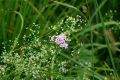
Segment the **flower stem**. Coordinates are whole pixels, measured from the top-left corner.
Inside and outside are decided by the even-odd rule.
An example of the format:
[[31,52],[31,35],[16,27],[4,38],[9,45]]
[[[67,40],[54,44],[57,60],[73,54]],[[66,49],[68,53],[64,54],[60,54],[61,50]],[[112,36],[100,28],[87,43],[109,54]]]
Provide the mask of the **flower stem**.
[[52,72],[51,76],[51,80],[53,80],[53,72],[54,64],[54,60],[56,56],[56,54],[55,54],[52,59],[51,66],[51,74]]

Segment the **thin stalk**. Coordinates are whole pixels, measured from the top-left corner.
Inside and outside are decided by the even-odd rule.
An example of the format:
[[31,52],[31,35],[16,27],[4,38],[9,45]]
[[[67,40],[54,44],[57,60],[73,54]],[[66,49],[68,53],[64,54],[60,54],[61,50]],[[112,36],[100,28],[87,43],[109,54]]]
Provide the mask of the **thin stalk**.
[[54,55],[52,59],[51,65],[51,69],[52,73],[51,76],[51,80],[53,80],[53,71],[52,71],[54,68],[54,62],[56,55]]
[[[96,20],[95,18],[97,24],[99,22],[98,11],[96,11],[96,15],[95,16]],[[94,1],[94,6],[95,10],[97,10],[97,5],[95,4],[95,0]],[[103,2],[101,3],[103,3],[107,2],[105,1]],[[102,7],[102,6],[101,5],[101,7]]]
[[[90,39],[92,51],[92,61],[93,73],[93,80],[94,80],[94,53],[93,49],[94,51],[93,46],[93,38],[92,27],[90,25],[90,33],[91,37],[90,35],[91,38]],[[90,15],[89,10],[88,1],[86,0],[88,9],[88,14],[90,20]],[[90,22],[89,24],[91,24]]]

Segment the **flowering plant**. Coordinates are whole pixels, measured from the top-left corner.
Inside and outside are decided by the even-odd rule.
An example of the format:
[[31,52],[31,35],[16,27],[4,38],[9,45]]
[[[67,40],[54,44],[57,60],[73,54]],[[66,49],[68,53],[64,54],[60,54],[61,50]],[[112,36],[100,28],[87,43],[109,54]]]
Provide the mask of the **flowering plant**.
[[66,36],[66,35],[62,33],[63,34],[61,34],[57,36],[55,36],[55,35],[51,37],[50,41],[54,41],[56,44],[60,45],[60,47],[64,48],[68,48],[68,44],[66,42],[65,44]]

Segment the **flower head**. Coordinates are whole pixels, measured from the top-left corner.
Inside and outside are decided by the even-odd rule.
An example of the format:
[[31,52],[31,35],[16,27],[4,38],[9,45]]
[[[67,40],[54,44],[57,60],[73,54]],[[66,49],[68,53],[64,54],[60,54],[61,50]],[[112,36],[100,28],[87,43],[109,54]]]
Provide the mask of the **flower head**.
[[56,35],[56,39],[57,39],[61,41],[62,41],[66,39],[66,35],[62,33],[63,34],[61,34],[57,36]]
[[50,41],[54,41],[56,44],[60,45],[60,47],[64,48],[68,48],[68,44],[66,42],[65,44],[66,36],[66,35],[62,33],[63,34],[61,34],[57,36],[55,36],[55,35],[51,37]]
[[65,39],[66,39],[66,35],[62,33],[63,34],[61,34],[55,37],[57,38],[55,40],[56,44],[59,44],[64,43]]
[[59,45],[61,46],[60,47],[64,48],[68,48],[68,44],[67,43],[63,43]]

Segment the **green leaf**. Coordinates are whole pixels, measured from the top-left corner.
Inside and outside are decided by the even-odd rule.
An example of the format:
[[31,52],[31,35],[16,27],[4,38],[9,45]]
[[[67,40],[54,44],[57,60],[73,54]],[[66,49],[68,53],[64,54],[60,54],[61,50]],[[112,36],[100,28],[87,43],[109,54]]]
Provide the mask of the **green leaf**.
[[87,62],[91,62],[92,64],[92,61],[95,61],[93,62],[96,63],[98,61],[96,57],[94,55],[94,60],[93,60],[92,59],[93,54],[92,56],[92,50],[84,49],[86,48],[81,48],[80,51],[79,57],[79,61],[83,62],[83,63]]

